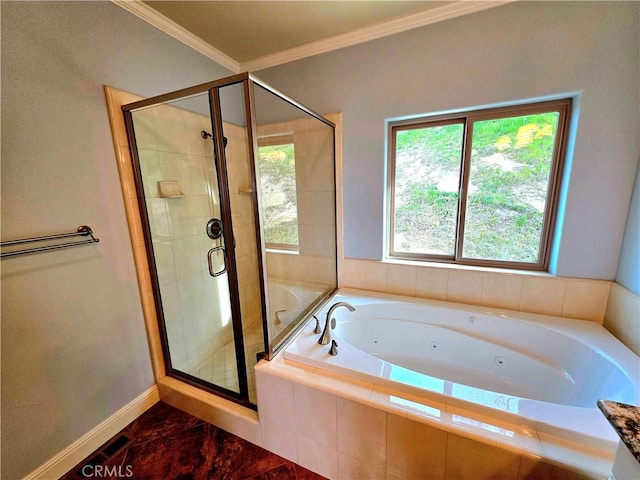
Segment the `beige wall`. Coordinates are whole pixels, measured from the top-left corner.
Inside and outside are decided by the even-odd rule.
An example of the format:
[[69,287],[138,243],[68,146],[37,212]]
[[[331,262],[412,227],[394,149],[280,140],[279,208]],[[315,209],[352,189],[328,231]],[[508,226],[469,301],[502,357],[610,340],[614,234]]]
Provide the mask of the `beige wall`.
[[541,98],[553,95],[576,95],[577,122],[575,144],[570,144],[573,162],[568,162],[564,188],[567,198],[561,211],[562,225],[555,239],[557,254],[552,262],[551,272],[562,277],[614,280],[639,156],[640,104],[639,62],[640,8],[639,2],[534,2],[520,1],[278,66],[256,72],[259,77],[298,101],[322,112],[343,112],[344,196],[344,246],[346,258],[380,260],[384,254],[385,170],[385,120]]

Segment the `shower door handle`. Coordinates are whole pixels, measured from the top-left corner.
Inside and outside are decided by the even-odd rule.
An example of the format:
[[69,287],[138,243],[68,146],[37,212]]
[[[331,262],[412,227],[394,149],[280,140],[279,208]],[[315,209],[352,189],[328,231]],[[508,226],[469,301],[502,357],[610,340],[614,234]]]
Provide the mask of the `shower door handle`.
[[[212,248],[208,251],[207,257],[209,272],[212,277],[217,277],[223,275],[227,271],[226,264],[226,252],[224,246],[220,246]],[[218,272],[214,272],[213,269],[212,254],[217,251],[222,251],[223,257],[224,266],[222,270]]]

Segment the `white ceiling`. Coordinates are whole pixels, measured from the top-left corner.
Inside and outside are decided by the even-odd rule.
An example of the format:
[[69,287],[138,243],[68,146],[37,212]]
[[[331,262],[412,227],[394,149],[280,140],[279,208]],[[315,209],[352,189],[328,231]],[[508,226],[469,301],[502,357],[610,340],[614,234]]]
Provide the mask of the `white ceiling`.
[[253,71],[382,37],[410,29],[501,5],[509,1],[493,0],[467,1],[462,0],[448,1],[353,0],[349,1],[326,0],[286,1],[139,1],[111,0],[115,3],[235,72]]

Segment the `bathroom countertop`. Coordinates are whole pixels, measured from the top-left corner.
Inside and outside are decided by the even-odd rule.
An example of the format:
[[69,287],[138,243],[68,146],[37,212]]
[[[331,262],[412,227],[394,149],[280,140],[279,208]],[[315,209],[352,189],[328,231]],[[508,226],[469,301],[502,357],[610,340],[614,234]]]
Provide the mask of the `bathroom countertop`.
[[598,406],[610,423],[620,438],[639,463],[640,461],[640,407],[630,405],[608,400],[598,400]]

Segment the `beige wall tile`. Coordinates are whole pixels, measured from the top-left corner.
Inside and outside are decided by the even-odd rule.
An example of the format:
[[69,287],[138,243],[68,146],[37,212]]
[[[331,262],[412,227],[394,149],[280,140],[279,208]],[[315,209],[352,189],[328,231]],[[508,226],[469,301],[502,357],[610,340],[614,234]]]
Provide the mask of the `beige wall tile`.
[[[176,275],[178,279],[185,278],[203,271],[203,258],[206,252],[199,248],[200,243],[197,236],[191,236],[173,239],[172,243],[173,259],[166,258],[166,261],[173,261]],[[165,266],[169,269],[169,264]],[[156,262],[159,260],[156,257]]]
[[136,142],[138,148],[146,149],[157,150],[156,136],[153,121],[153,109],[143,109],[132,113]]
[[334,228],[321,225],[313,225],[312,228],[313,250],[313,254],[328,257],[336,258],[336,246],[334,232],[335,232]]
[[361,288],[381,292],[386,292],[387,288],[387,265],[379,262],[363,261],[361,265]]
[[235,249],[236,255],[244,255],[256,252],[256,241],[255,232],[253,224],[237,225],[233,224],[234,236],[236,242]]
[[416,288],[416,267],[410,266],[389,264],[387,272],[387,292],[389,293],[412,296],[415,296]]
[[518,310],[520,304],[520,300],[522,284],[522,277],[515,275],[508,275],[490,272],[484,273],[482,296],[482,305],[491,307]]
[[237,193],[251,188],[251,181],[249,164],[245,161],[240,161],[236,162],[229,162],[228,165],[227,170],[229,181],[229,188],[230,192]]
[[450,270],[448,275],[447,292],[447,301],[469,304],[480,305],[482,300],[483,273],[481,272],[462,270]]
[[234,223],[247,223],[253,221],[253,203],[251,195],[241,195],[231,192],[230,199],[232,214],[234,219]]
[[300,152],[302,146],[297,137],[295,141],[295,161],[296,183],[296,190],[300,192],[310,192],[314,189],[312,187],[313,179],[311,178],[310,167],[310,160],[308,156]]
[[147,217],[148,217],[152,235],[154,240],[171,240],[171,223],[169,220],[169,206],[166,198],[149,198],[147,201]]
[[335,187],[334,173],[333,156],[325,152],[322,156],[313,156],[309,157],[309,173],[311,181],[311,191],[333,191]]
[[581,473],[566,469],[537,460],[526,457],[522,457],[518,479],[521,480],[586,480],[593,478],[585,473]]
[[523,277],[520,305],[519,310],[532,313],[536,313],[559,316],[562,314],[562,308],[565,290],[565,279],[555,278],[533,277]]
[[[383,411],[338,397],[337,402],[337,445],[338,451],[347,455],[353,459],[361,459],[366,463],[376,465],[384,470],[386,458],[387,414]],[[354,466],[353,461],[349,465]]]
[[449,433],[447,440],[446,467],[445,478],[458,479],[517,479],[520,465],[520,456],[493,446],[487,445]]
[[387,432],[387,477],[409,480],[440,479],[445,479],[445,459],[447,440],[447,433],[441,430],[388,413]]
[[352,259],[342,259],[340,262],[339,287],[361,288],[361,266],[362,262],[360,260]]
[[293,462],[297,462],[296,435],[293,431],[288,430],[282,427],[280,422],[273,422],[265,420],[261,417],[260,421],[262,440],[262,447]]
[[612,282],[611,288],[606,310],[604,322],[604,327],[608,330],[636,354],[640,356],[640,296],[632,292],[616,282]]
[[309,148],[308,153],[311,156],[326,155],[333,151],[334,146],[333,139],[333,129],[321,122],[316,120],[312,120],[313,123],[310,126],[307,131],[308,139],[307,138]]
[[385,479],[386,461],[380,461],[376,458],[368,459],[361,457],[353,457],[339,450],[338,453],[338,479],[343,480],[362,480]]
[[267,374],[258,369],[256,371],[256,383],[258,400],[260,405],[259,417],[261,424],[263,421],[276,425],[280,428],[294,432],[296,428],[294,415],[291,414],[294,410],[294,397],[293,384],[291,381]]
[[158,242],[154,244],[154,252],[155,260],[159,283],[162,285],[171,283],[175,283],[177,278],[175,261],[173,253],[173,248],[171,242]]
[[258,277],[257,266],[257,255],[252,252],[252,253],[235,258],[238,272],[238,278],[240,283],[245,283],[257,281]]
[[335,448],[337,440],[337,417],[336,396],[325,392],[307,387],[296,383],[294,386],[294,412],[297,435],[313,439],[316,442],[325,446]]
[[321,275],[321,272],[314,272],[315,258],[309,255],[301,255],[297,256],[294,256],[295,261],[294,266],[293,277],[296,281],[305,282],[313,282],[315,274]]
[[311,196],[312,202],[312,221],[313,225],[320,226],[320,225],[333,227],[335,224],[335,214],[333,206],[334,200],[334,192],[326,192],[312,192]]
[[[191,236],[196,234],[198,230],[194,214],[191,207],[191,203],[188,197],[180,198],[156,199],[166,202],[166,208],[168,216],[171,234],[172,237],[178,237]],[[159,235],[162,232],[158,231]]]
[[323,286],[333,286],[337,284],[337,276],[335,258],[316,256],[313,259],[313,281]]
[[562,316],[565,317],[591,320],[603,323],[610,287],[610,282],[593,281],[567,280],[562,311]]
[[153,124],[155,132],[156,142],[156,150],[164,152],[170,152],[188,154],[187,137],[185,133],[184,122],[182,114],[182,110],[165,105],[151,109],[153,116]]
[[447,288],[448,284],[449,270],[445,269],[425,267],[417,268],[416,279],[416,296],[423,298],[442,300],[447,300]]
[[161,179],[164,180],[178,181],[181,191],[186,195],[190,194],[190,179],[188,170],[186,164],[189,157],[183,154],[172,152],[159,151],[157,154],[161,169]]
[[189,277],[185,277],[182,281],[178,283],[178,291],[182,310],[185,315],[196,311],[202,308],[206,307],[206,297],[205,285],[201,274],[196,274]]
[[327,478],[334,479],[338,477],[338,455],[336,449],[318,442],[309,438],[297,434],[296,441],[298,464]]
[[310,225],[298,225],[298,235],[299,253],[303,255],[308,255],[313,254],[314,250],[314,226],[309,224]]
[[[210,138],[205,139],[201,135],[201,131],[204,130],[211,134],[211,122],[208,115],[207,116],[191,112],[186,110],[182,110],[183,120],[186,132],[190,132],[187,135],[187,147],[189,155],[206,156],[212,156],[213,143]],[[202,100],[205,102],[208,100]]]
[[[209,196],[208,188],[209,184],[209,180],[206,173],[207,164],[213,160],[209,157],[199,156],[193,156],[189,155],[186,163],[189,180],[186,193],[193,195]],[[211,210],[207,207],[207,211]]]
[[312,196],[311,192],[299,191],[297,193],[297,197],[298,219],[299,225],[312,225],[312,214],[313,210],[312,205]]
[[[157,182],[164,179],[163,177],[160,160],[157,151],[146,149],[138,149],[138,156],[142,173],[145,197],[149,198],[152,197],[159,198]],[[131,180],[132,187],[135,187],[133,177]]]

